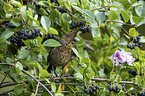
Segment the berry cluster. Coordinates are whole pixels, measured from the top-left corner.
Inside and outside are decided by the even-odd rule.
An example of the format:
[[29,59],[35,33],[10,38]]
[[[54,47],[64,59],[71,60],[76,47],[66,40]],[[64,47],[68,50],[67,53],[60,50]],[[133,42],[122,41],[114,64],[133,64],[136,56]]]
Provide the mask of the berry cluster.
[[66,10],[64,9],[59,9],[59,12],[62,13],[66,13]]
[[139,42],[141,34],[139,34],[139,35],[133,38],[134,37],[130,37],[130,41],[134,42],[132,43],[134,44],[130,45],[128,43],[127,48],[134,49],[137,45],[140,49],[142,47],[142,43]]
[[57,40],[56,35],[54,34],[47,34],[46,36],[45,34],[43,41],[42,42],[46,41],[48,39],[53,39]]
[[28,71],[29,69],[29,67],[25,66],[27,67],[23,67],[23,70]]
[[125,84],[122,84],[122,90],[125,90]]
[[88,33],[86,32],[91,33],[91,27],[87,27],[85,28],[83,27],[78,30],[82,31],[82,33]]
[[50,3],[54,3],[53,2],[58,4],[58,0],[50,0]]
[[46,9],[47,7],[46,6],[36,5],[34,6],[39,9],[42,8]]
[[138,92],[138,96],[145,96],[145,92]]
[[8,21],[4,22],[6,26],[7,27],[12,28],[16,28],[16,26],[15,26],[10,22],[12,21]]
[[111,87],[110,85],[109,90],[110,91],[114,91],[115,93],[119,93],[120,91],[119,87],[118,86],[114,87]]
[[70,29],[73,29],[84,25],[84,22],[83,21],[79,21],[79,23],[74,21],[72,21],[71,24]]
[[32,30],[31,30],[28,32],[27,32],[23,29],[19,31],[14,34],[15,35],[10,37],[10,42],[13,44],[18,46],[19,47],[24,46],[24,42],[23,44],[22,39],[27,40],[28,39],[32,39],[36,38],[36,37],[41,35],[38,29]]
[[93,94],[93,92],[98,92],[96,91],[100,88],[99,87],[97,84],[94,88],[94,86],[88,90],[88,89],[85,88],[84,91],[86,94]]
[[133,74],[131,75],[135,76],[137,75],[136,71],[131,69],[131,70],[128,71],[128,73]]

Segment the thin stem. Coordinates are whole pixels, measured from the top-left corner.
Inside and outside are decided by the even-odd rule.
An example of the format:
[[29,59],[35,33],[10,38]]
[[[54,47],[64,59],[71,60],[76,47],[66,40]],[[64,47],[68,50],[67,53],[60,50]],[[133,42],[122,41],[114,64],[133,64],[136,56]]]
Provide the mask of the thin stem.
[[122,23],[122,24],[131,26],[138,27],[135,25],[129,24],[119,21],[108,20],[104,20],[107,22],[111,22]]
[[39,85],[39,81],[36,88],[35,96],[37,95]]
[[8,71],[4,77],[1,83],[0,82],[0,87],[1,85],[4,81],[10,71]]

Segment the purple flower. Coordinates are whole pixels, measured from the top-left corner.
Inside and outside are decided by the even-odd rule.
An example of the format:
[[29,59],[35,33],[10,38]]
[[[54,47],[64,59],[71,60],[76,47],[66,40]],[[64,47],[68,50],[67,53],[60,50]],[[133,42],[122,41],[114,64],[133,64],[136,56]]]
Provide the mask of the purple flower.
[[126,63],[129,65],[133,64],[131,63],[135,61],[135,57],[134,59],[133,56],[129,56],[131,55],[131,52],[118,51],[118,50],[114,53],[116,54],[114,54],[109,58],[114,61],[112,63],[116,65],[117,67],[119,64],[120,63],[128,62]]

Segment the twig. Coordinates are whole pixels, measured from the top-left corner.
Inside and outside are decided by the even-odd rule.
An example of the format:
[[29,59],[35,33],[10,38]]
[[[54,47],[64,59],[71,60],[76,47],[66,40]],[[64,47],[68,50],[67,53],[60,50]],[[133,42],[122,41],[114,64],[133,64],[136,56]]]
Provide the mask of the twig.
[[[22,71],[30,76],[36,81],[39,83],[40,83],[41,87],[42,85],[44,89],[47,90],[48,93],[52,96],[54,95],[40,82],[38,81],[40,80],[38,80],[32,75],[26,71],[22,69]],[[9,65],[16,66],[14,64],[8,63],[0,63],[0,65],[5,64],[5,65]]]
[[4,81],[10,71],[8,71],[1,82],[0,85],[1,87],[1,85]]
[[6,96],[7,93],[14,91],[14,89],[10,90],[9,90],[5,92],[1,93],[0,92],[0,96]]
[[39,81],[36,88],[35,96],[37,95],[39,85]]
[[122,24],[131,26],[138,27],[136,25],[128,24],[123,22],[110,20],[104,20],[107,22],[111,22],[122,23]]
[[71,16],[77,19],[83,21],[87,21],[79,18],[78,18],[71,13],[67,10],[60,6],[53,6],[54,8],[63,9]]

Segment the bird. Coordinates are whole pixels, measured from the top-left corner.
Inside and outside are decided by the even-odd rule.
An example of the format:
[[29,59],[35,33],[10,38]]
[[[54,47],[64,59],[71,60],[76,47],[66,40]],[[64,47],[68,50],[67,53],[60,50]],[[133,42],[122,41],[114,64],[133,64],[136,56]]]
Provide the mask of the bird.
[[71,60],[72,52],[72,42],[76,36],[78,31],[73,31],[75,30],[71,31],[65,34],[63,39],[59,40],[59,44],[60,42],[61,46],[51,48],[49,52],[49,54],[47,60],[47,64],[49,65],[47,69],[48,72],[52,72],[53,73],[57,66],[58,67],[62,67],[62,70],[66,64],[67,65],[70,60]]

